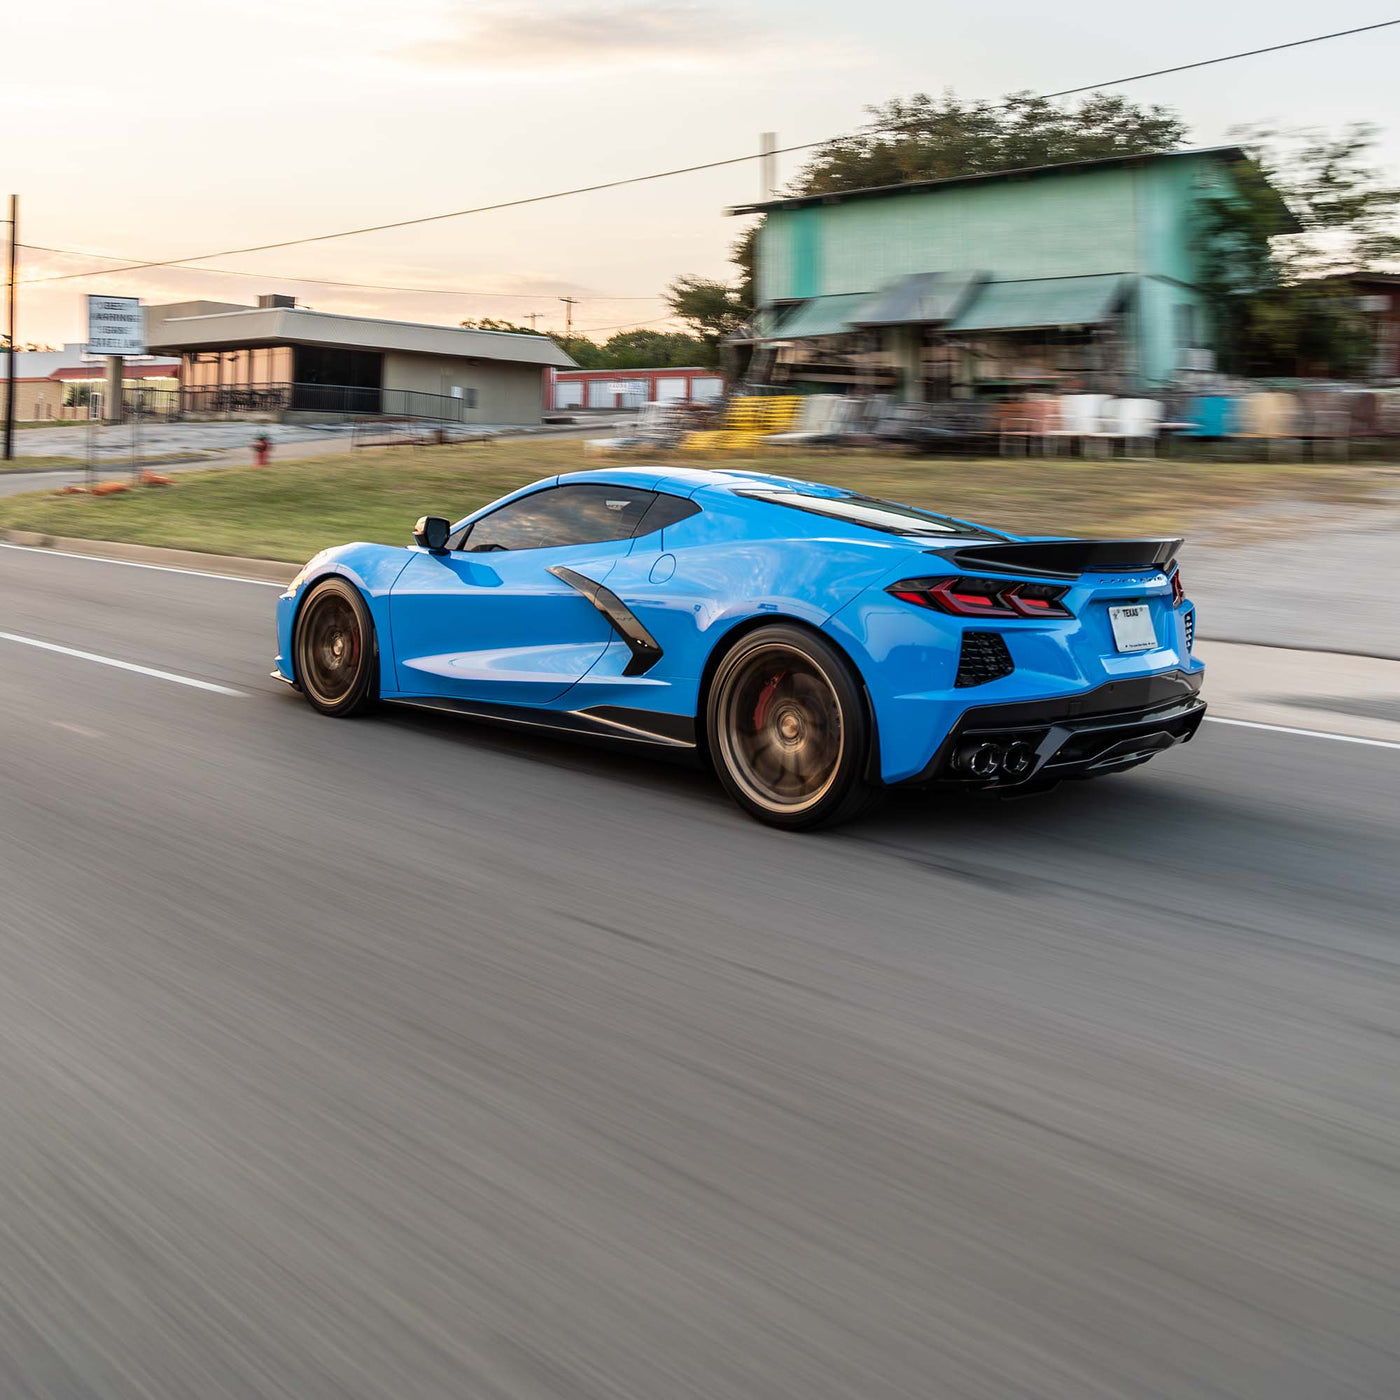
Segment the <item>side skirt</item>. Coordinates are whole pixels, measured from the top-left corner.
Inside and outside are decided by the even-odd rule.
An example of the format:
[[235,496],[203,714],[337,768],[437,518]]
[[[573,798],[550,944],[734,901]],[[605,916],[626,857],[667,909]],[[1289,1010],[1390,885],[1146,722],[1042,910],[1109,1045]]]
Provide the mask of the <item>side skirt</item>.
[[616,706],[597,706],[582,710],[554,711],[519,706],[457,700],[446,697],[421,697],[412,699],[386,699],[384,703],[432,711],[450,713],[490,722],[543,730],[570,735],[679,751],[694,751],[696,747],[694,717]]

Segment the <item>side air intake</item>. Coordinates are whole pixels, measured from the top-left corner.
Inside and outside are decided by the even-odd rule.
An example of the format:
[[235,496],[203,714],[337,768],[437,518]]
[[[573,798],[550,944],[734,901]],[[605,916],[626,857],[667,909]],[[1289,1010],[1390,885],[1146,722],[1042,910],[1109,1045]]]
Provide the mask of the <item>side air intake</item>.
[[961,688],[981,685],[1010,675],[1015,668],[1003,637],[997,632],[966,631],[963,635],[955,686]]

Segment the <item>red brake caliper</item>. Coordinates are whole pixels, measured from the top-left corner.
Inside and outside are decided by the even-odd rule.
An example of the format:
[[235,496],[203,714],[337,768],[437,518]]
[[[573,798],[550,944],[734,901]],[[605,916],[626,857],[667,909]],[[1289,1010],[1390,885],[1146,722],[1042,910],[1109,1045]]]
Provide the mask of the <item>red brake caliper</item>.
[[753,716],[755,729],[760,730],[764,727],[772,698],[777,688],[787,673],[777,673],[764,686],[759,695],[756,703]]

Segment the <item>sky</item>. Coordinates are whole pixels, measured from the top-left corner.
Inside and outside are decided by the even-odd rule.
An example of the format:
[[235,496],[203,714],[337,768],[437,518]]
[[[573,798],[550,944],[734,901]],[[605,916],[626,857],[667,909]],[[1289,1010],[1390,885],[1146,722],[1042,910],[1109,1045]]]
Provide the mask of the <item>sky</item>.
[[[768,130],[789,146],[857,128],[867,105],[919,91],[992,98],[1017,90],[1050,91],[1395,17],[1378,4],[1179,0],[1170,6],[989,0],[957,7],[938,0],[761,0],[241,0],[232,6],[203,0],[145,11],[100,0],[69,0],[60,11],[33,4],[2,7],[0,51],[8,56],[0,94],[0,192],[21,195],[21,242],[140,260],[179,258],[498,202],[749,153]],[[728,278],[727,248],[743,226],[723,208],[760,197],[758,162],[406,229],[216,259],[211,265],[257,276],[160,269],[22,286],[17,340],[56,343],[83,339],[84,293],[139,295],[148,303],[199,298],[252,303],[260,291],[283,291],[318,309],[440,323],[490,316],[563,329],[563,296],[577,297],[573,327],[605,340],[615,327],[667,322],[660,292],[679,273]],[[1190,144],[1216,143],[1244,124],[1333,129],[1361,120],[1380,126],[1386,173],[1400,182],[1400,26],[1109,90],[1176,109],[1190,125]],[[99,261],[22,250],[22,280],[101,268]],[[369,291],[298,282],[306,277],[456,290],[464,295]],[[797,173],[800,156],[780,161],[781,181]]]

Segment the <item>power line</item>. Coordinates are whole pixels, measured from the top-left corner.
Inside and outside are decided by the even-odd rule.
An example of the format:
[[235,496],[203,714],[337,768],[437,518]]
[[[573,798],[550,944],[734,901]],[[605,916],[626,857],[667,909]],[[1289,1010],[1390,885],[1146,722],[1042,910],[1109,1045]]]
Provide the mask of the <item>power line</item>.
[[[31,283],[53,282],[207,261],[214,258],[260,252],[386,231],[530,205],[736,165],[772,155],[788,154],[820,148],[850,137],[835,137],[788,146],[773,151],[752,153],[677,168],[432,215],[416,217],[299,238],[220,251],[189,257],[137,262],[99,272],[69,273],[52,277],[23,279]],[[1391,27],[1400,24],[1399,18],[1197,61],[1040,95],[1048,100],[1142,80]]]
[[1094,85],[1064,90],[1041,95],[1048,99],[1075,95],[1094,90],[1099,87],[1114,86],[1279,51],[1394,26],[1400,23],[1400,18],[1367,25],[1221,56],[1137,74]]
[[[227,256],[246,254],[385,231],[530,205],[593,192],[598,192],[732,165],[756,159],[757,155],[743,155],[645,175],[627,178],[438,214],[412,218],[324,234],[185,257],[141,262],[95,272],[62,274],[52,277],[23,279],[33,284],[116,274],[123,272],[175,266]],[[792,151],[811,148],[828,142],[815,142],[786,149]]]
[[615,325],[587,328],[580,328],[575,334],[580,336],[598,333],[603,331],[645,327],[676,319],[673,315],[656,318],[648,321],[619,323]]
[[[470,297],[486,297],[531,300],[538,298],[542,293],[513,293],[474,291],[455,288],[419,287],[368,283],[292,275],[252,272],[241,270],[193,267],[180,264],[180,269],[200,273],[259,279],[272,282],[281,281],[370,290]],[[19,247],[29,250],[72,257],[93,258],[111,261],[131,261],[121,256],[21,243]],[[625,294],[617,295],[596,293],[589,296],[589,301],[662,300],[665,294]],[[40,278],[28,281],[61,280]],[[123,269],[106,269],[113,273]],[[79,276],[102,274],[90,273]]]

